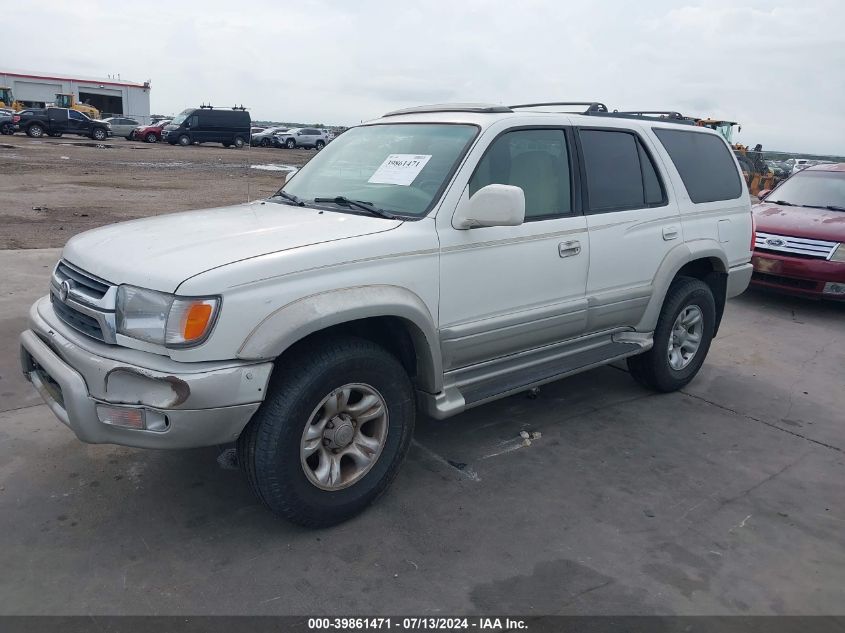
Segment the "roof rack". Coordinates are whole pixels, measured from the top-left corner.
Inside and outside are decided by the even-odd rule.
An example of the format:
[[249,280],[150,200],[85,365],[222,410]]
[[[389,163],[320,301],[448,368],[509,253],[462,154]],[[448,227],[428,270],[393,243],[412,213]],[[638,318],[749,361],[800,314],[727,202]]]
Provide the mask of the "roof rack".
[[513,111],[508,107],[494,104],[472,103],[457,103],[453,104],[437,104],[411,107],[397,110],[386,113],[383,117],[397,116],[405,114],[443,112],[461,112],[484,113],[507,113]]
[[560,106],[587,106],[587,109],[582,114],[601,113],[607,113],[608,111],[607,106],[599,102],[543,102],[541,103],[518,104],[509,106],[511,110],[537,107]]
[[636,111],[615,111],[611,112],[589,111],[584,114],[595,116],[603,116],[615,118],[642,119],[670,123],[689,125],[695,125],[695,119],[687,117],[676,111],[642,110]]

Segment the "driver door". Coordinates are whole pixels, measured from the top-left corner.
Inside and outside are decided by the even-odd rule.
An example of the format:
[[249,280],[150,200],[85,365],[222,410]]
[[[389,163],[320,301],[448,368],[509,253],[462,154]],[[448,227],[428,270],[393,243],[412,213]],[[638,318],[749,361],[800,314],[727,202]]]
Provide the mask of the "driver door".
[[565,340],[581,333],[587,324],[586,286],[589,256],[589,244],[585,220],[575,195],[573,163],[574,147],[571,130],[563,127],[506,131],[497,137],[483,155],[462,195],[462,201],[486,185],[495,183],[513,185],[523,189],[526,203],[525,222],[519,226],[482,227],[463,230],[441,225],[440,322],[444,370],[448,371],[490,361],[530,349]]

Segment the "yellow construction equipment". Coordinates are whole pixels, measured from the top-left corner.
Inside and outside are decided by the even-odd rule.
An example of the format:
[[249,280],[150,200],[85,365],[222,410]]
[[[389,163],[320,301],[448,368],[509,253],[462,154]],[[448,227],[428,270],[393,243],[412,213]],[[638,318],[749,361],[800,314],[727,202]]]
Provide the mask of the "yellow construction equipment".
[[78,102],[74,94],[72,93],[57,93],[55,105],[59,107],[72,109],[83,113],[93,119],[100,119],[100,111],[96,108],[90,105]]
[[11,108],[16,111],[24,110],[24,104],[15,100],[11,88],[6,86],[0,86],[0,108]]
[[733,137],[734,126],[741,132],[741,127],[739,123],[730,121],[707,118],[695,119],[696,126],[707,127],[716,131],[730,144],[742,169],[749,191],[753,195],[758,195],[760,191],[773,189],[779,180],[769,169],[762,157],[762,146],[758,144],[752,151],[747,146],[734,142]]

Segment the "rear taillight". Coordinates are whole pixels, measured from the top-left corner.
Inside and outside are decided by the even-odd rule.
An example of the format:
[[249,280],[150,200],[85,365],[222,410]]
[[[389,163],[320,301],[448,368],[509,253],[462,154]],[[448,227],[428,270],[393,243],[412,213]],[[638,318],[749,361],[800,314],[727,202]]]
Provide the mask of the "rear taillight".
[[757,225],[755,217],[752,211],[751,216],[751,233],[750,246],[750,250],[753,251],[755,247],[756,237],[756,225]]

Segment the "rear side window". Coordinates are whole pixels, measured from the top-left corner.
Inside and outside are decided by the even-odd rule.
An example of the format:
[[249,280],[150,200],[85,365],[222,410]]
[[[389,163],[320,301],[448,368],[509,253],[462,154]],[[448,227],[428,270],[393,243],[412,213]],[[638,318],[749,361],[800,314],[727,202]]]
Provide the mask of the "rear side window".
[[711,134],[655,128],[654,132],[666,150],[676,167],[693,203],[702,203],[737,199],[742,192],[740,176],[732,155],[725,143],[719,136]]
[[605,212],[664,205],[666,201],[663,187],[652,160],[636,135],[628,131],[586,129],[579,133],[585,165],[590,211]]
[[470,197],[485,186],[492,184],[505,184],[519,187],[523,190],[525,198],[525,220],[535,220],[549,218],[572,213],[569,158],[568,149],[564,131],[560,129],[531,129],[508,132],[500,136],[492,143],[479,163],[469,183]]

